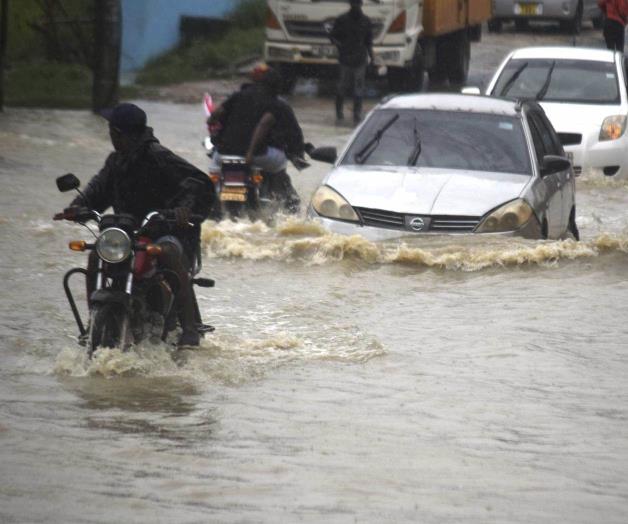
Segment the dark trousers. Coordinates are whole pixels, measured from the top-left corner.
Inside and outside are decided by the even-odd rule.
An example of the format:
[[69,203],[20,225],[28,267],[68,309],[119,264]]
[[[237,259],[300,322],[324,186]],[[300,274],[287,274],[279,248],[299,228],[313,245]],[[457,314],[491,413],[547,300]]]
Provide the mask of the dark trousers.
[[366,65],[353,67],[340,64],[339,79],[337,87],[336,104],[336,115],[339,119],[343,118],[343,111],[344,97],[353,91],[353,109],[354,119],[359,119],[362,115],[362,100],[364,96],[365,87]]
[[625,37],[625,30],[624,25],[617,21],[609,19],[606,19],[604,24],[603,33],[605,40],[608,49],[613,50],[624,51]]

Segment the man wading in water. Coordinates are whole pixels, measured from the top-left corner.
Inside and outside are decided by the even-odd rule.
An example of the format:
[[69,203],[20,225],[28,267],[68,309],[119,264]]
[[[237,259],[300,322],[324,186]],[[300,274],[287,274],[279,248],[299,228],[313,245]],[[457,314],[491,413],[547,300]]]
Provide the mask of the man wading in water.
[[329,35],[331,42],[338,48],[339,60],[339,78],[336,99],[336,115],[337,123],[342,123],[344,119],[343,109],[344,97],[353,87],[353,119],[356,124],[362,120],[362,101],[364,96],[367,61],[367,56],[372,63],[374,59],[372,44],[372,28],[370,19],[362,12],[362,0],[349,0],[351,10],[337,18]]

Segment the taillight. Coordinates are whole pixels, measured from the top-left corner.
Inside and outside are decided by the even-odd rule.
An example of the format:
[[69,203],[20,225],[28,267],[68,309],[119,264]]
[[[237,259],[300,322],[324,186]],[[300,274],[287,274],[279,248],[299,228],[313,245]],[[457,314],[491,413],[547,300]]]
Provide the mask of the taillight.
[[279,30],[281,29],[281,25],[280,25],[279,21],[269,6],[267,9],[266,26],[268,29]]
[[389,28],[388,33],[400,33],[405,32],[406,26],[406,12],[404,9],[397,17],[392,23]]
[[220,172],[210,172],[209,175],[209,177],[212,182],[212,183],[217,184],[220,182],[220,176],[221,176]]
[[263,175],[259,174],[253,174],[251,177],[252,182],[256,185],[260,185],[263,181]]

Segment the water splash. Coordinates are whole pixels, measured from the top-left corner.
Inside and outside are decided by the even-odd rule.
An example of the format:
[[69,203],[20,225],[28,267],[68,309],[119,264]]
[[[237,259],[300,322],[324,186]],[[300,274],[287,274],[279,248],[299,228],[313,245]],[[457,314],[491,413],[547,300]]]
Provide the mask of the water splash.
[[209,256],[223,258],[239,258],[251,260],[299,261],[314,265],[345,261],[354,261],[369,264],[396,264],[418,268],[473,272],[491,268],[527,266],[551,266],[563,261],[592,258],[611,252],[628,253],[628,236],[604,233],[591,240],[578,242],[573,240],[551,241],[533,241],[516,238],[494,237],[425,237],[395,242],[378,243],[369,241],[358,235],[346,236],[329,233],[316,222],[292,220],[281,223],[274,229],[249,223],[206,225],[203,230],[203,242]]
[[77,377],[87,377],[98,376],[108,378],[124,376],[178,377],[202,383],[217,383],[236,385],[263,378],[271,370],[294,363],[321,361],[334,361],[348,364],[365,362],[386,353],[381,343],[374,337],[363,334],[354,326],[337,326],[318,336],[298,335],[284,332],[268,334],[262,338],[246,338],[228,334],[215,334],[203,341],[198,349],[177,351],[165,343],[155,345],[143,343],[125,352],[115,349],[99,349],[90,361],[87,357],[84,348],[64,348],[55,359],[54,374]]

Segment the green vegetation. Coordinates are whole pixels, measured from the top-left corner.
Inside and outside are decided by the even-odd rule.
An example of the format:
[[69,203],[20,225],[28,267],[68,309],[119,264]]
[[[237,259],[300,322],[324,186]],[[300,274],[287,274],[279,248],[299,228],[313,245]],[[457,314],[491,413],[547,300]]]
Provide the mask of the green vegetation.
[[6,105],[13,106],[79,108],[89,107],[91,103],[92,73],[87,67],[76,64],[68,64],[49,62],[24,64],[6,72]]
[[164,85],[183,81],[200,80],[218,76],[228,76],[232,74],[236,65],[253,57],[261,55],[264,38],[264,20],[266,9],[264,0],[244,0],[230,15],[230,28],[215,37],[198,39],[187,45],[183,45],[150,61],[138,75],[137,83],[144,85]]

